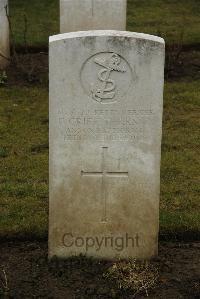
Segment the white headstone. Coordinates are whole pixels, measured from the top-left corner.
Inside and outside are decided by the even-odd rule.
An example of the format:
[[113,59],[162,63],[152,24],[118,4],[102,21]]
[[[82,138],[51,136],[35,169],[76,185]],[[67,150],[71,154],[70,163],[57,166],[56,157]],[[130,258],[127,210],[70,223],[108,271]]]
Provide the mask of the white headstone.
[[8,0],[0,0],[0,69],[3,69],[8,65],[9,61],[10,54],[9,41],[9,26],[7,17],[6,12],[6,8],[8,12]]
[[144,34],[118,31],[88,31],[59,35],[50,37],[50,215],[49,238],[49,256],[67,257],[74,254],[85,254],[92,256],[106,258],[125,257],[148,258],[157,255],[159,212],[160,165],[163,96],[164,40],[158,37]]
[[60,0],[60,33],[79,31],[90,30],[101,30],[105,29],[114,30],[126,30],[126,12],[127,0]]

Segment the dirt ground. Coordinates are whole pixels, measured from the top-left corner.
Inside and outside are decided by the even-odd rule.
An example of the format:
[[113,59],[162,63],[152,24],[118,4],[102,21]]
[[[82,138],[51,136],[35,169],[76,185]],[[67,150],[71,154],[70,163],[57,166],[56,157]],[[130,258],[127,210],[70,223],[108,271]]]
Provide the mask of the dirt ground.
[[[2,242],[0,250],[1,280],[0,291],[0,298],[48,298],[65,299],[108,298],[146,298],[146,294],[141,294],[134,297],[132,292],[128,289],[120,289],[115,281],[111,281],[104,277],[104,274],[113,262],[90,259],[83,257],[73,257],[64,261],[58,261],[56,258],[49,262],[47,256],[47,242],[13,241]],[[160,242],[159,257],[152,262],[159,270],[159,279],[155,288],[149,291],[149,298],[168,298],[172,299],[183,298],[200,298],[200,243],[169,243]],[[5,275],[8,281],[8,289],[7,293],[3,287],[3,283],[5,286]]]

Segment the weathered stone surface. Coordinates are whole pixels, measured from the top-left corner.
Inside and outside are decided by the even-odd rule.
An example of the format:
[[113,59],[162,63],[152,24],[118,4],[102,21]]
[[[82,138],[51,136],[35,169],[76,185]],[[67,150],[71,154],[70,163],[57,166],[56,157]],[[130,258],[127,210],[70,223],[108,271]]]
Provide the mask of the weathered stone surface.
[[157,245],[159,213],[160,165],[160,158],[162,123],[162,112],[164,57],[164,42],[161,38],[144,34],[116,31],[88,31],[58,35],[50,38],[50,213],[49,236],[49,257],[55,256],[64,257],[81,253],[91,256],[107,258],[125,257],[149,258],[157,254]]
[[126,12],[127,0],[65,0],[60,0],[60,33],[72,32],[76,31],[105,29],[114,30],[126,30]]
[[6,8],[8,11],[8,0],[0,0],[0,69],[3,69],[8,65],[9,61],[8,59],[5,59],[10,57],[9,40],[9,27],[8,20],[6,14]]

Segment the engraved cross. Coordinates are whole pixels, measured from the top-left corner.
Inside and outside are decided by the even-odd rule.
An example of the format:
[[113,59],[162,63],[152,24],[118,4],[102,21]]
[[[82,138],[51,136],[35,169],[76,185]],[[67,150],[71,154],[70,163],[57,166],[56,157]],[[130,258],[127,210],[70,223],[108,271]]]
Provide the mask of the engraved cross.
[[128,172],[116,171],[117,172],[111,171],[107,171],[106,168],[106,159],[107,155],[108,147],[102,147],[102,154],[101,171],[81,171],[81,175],[84,176],[90,176],[101,177],[101,198],[103,202],[103,209],[102,222],[107,222],[107,204],[108,192],[106,186],[106,178],[109,177],[128,177]]

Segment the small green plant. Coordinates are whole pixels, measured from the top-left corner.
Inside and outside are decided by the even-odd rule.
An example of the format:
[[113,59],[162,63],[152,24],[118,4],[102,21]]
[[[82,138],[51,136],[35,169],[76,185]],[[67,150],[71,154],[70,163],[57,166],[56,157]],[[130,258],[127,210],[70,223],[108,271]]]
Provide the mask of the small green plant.
[[8,155],[8,150],[4,147],[0,147],[0,158],[6,158]]
[[8,80],[7,76],[6,71],[2,71],[1,73],[0,71],[0,86],[4,86],[7,82],[7,78]]

